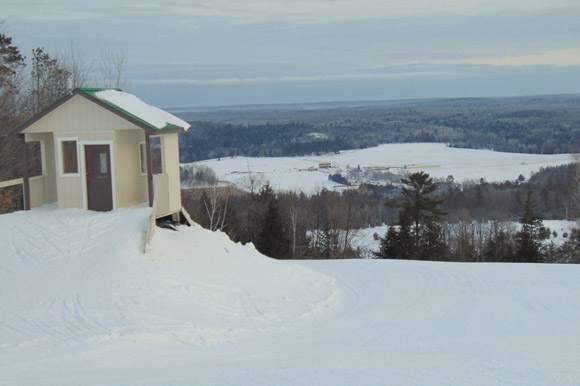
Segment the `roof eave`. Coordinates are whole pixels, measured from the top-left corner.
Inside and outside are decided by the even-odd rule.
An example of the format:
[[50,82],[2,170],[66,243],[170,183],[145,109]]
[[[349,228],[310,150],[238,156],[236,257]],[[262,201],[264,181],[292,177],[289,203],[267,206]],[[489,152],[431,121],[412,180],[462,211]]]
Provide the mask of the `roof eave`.
[[178,133],[188,130],[185,128],[160,130],[152,127],[128,114],[115,108],[90,94],[83,91],[82,89],[76,88],[68,93],[41,112],[35,115],[23,123],[17,126],[14,130],[18,133],[23,133],[26,129],[39,120],[53,111],[76,95],[79,95],[102,107],[111,112],[143,129],[149,135],[160,135]]
[[145,130],[148,135],[160,135],[176,133],[188,130],[184,128],[163,130],[164,129],[156,129],[140,120],[133,117],[132,115],[114,107],[89,93],[84,92],[83,89],[78,89],[73,90],[73,94],[82,96],[124,119],[129,121],[139,127]]
[[73,92],[69,92],[58,100],[43,110],[15,128],[16,133],[23,133],[23,131],[36,122],[53,111],[66,102],[71,99],[74,95],[74,90]]

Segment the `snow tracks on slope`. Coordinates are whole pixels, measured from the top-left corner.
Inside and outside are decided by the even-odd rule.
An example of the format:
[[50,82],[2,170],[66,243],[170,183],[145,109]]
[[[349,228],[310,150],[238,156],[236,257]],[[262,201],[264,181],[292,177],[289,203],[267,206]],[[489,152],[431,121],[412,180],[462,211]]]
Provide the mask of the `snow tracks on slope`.
[[123,209],[105,213],[88,212],[80,210],[57,210],[51,206],[39,209],[0,216],[0,294],[0,360],[21,355],[28,360],[45,355],[42,347],[57,349],[72,345],[81,352],[110,348],[134,350],[136,345],[206,345],[237,340],[244,337],[289,329],[329,310],[338,302],[338,290],[333,280],[312,269],[291,263],[272,260],[258,253],[251,245],[245,246],[233,243],[223,234],[210,232],[199,227],[181,227],[179,232],[161,229],[157,231],[148,254],[141,253],[150,208]]

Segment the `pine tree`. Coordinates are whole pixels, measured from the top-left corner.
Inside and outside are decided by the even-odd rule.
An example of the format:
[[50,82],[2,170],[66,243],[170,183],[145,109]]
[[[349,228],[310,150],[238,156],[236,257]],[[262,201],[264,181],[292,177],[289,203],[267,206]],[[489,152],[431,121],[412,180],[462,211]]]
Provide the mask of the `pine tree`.
[[40,47],[32,50],[32,70],[31,74],[32,80],[30,94],[31,111],[35,114],[39,112],[53,103],[63,96],[69,90],[69,81],[71,74],[69,71],[61,67],[57,59],[53,58]]
[[[18,48],[12,44],[12,39],[0,32],[0,156],[0,181],[5,181],[22,176],[23,164],[21,155],[22,143],[16,136],[14,129],[22,119],[20,99],[21,87],[20,81],[22,71],[24,67],[24,59]],[[20,189],[16,187],[0,189],[0,213],[7,213],[21,208],[22,195]]]
[[286,228],[280,212],[278,200],[275,195],[273,190],[268,183],[259,191],[258,200],[260,204],[261,216],[259,231],[256,240],[256,248],[262,253],[268,256],[278,258],[283,258],[287,257],[290,250],[290,241],[288,237]]
[[412,234],[411,233],[411,224],[405,211],[399,211],[399,217],[398,226],[390,226],[384,238],[380,238],[380,246],[379,251],[374,254],[376,258],[406,259],[411,258],[415,255],[414,243]]
[[411,231],[413,238],[415,251],[418,251],[421,241],[423,226],[432,223],[441,221],[446,214],[439,206],[443,203],[443,200],[435,200],[428,196],[438,188],[428,174],[423,172],[418,172],[411,175],[409,179],[402,178],[401,182],[406,185],[402,191],[405,201],[399,205],[408,217],[412,224]]
[[433,260],[440,260],[446,256],[447,248],[443,241],[441,228],[439,224],[446,214],[440,207],[443,201],[434,199],[429,196],[438,188],[427,173],[419,172],[411,175],[408,180],[404,177],[401,181],[406,185],[402,191],[405,201],[391,206],[400,207],[398,228],[390,227],[385,238],[381,239],[381,250],[374,256],[380,258],[403,258]]
[[516,262],[539,262],[543,261],[544,253],[544,249],[541,242],[549,238],[549,230],[544,227],[541,220],[534,211],[536,203],[533,197],[533,192],[529,191],[528,193],[523,216],[520,221],[521,225],[521,230],[515,235],[516,245],[516,249],[515,256]]

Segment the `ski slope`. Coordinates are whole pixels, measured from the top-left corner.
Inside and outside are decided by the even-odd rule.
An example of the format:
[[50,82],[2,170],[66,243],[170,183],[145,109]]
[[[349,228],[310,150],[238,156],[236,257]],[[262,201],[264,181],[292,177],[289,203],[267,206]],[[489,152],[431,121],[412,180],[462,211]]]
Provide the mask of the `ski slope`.
[[308,168],[318,168],[320,162],[327,162],[344,175],[348,168],[364,167],[387,168],[394,173],[425,171],[437,179],[444,179],[451,174],[458,183],[468,180],[479,182],[481,178],[489,182],[503,182],[507,180],[515,181],[521,173],[526,179],[543,167],[563,165],[573,162],[573,157],[569,154],[543,155],[539,154],[506,153],[482,150],[450,148],[440,143],[415,143],[411,144],[388,144],[366,149],[340,151],[338,154],[304,157],[238,157],[207,160],[194,163],[208,166],[214,170],[220,180],[232,183],[244,189],[250,173],[269,181],[274,188],[279,190],[302,191],[312,193],[323,188],[332,189],[339,184],[328,180],[328,171],[308,171]]
[[139,208],[98,213],[47,207],[0,217],[0,385],[463,385],[578,385],[580,381],[580,266],[516,264],[471,264],[362,260],[293,262],[272,260],[259,254],[251,245],[234,244],[224,235],[197,227],[157,231],[146,254],[141,253],[149,208]]

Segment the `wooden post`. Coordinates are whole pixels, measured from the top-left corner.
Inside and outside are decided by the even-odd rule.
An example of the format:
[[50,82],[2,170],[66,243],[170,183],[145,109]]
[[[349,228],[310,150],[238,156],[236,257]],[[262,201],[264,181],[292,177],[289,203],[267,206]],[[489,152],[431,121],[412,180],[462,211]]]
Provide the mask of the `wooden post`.
[[153,164],[152,155],[151,142],[149,133],[145,132],[145,137],[146,141],[145,148],[146,146],[147,168],[147,178],[148,186],[149,206],[153,208],[154,198],[154,194],[153,175],[152,170],[153,172]]
[[27,144],[25,138],[25,134],[18,134],[22,142],[22,152],[21,152],[23,160],[22,159],[23,165],[23,192],[24,206],[24,210],[31,210],[30,199],[30,189],[28,167],[28,157]]

